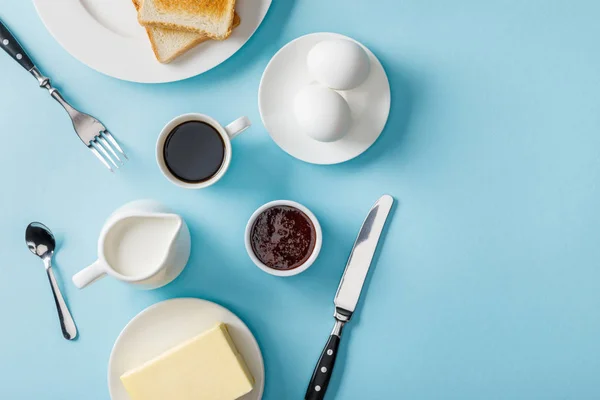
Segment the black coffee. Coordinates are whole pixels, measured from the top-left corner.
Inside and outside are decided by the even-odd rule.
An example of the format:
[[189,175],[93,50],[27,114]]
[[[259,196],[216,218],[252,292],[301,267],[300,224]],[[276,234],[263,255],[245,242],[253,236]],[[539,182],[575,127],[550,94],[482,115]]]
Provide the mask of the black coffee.
[[219,132],[209,124],[198,121],[188,121],[177,126],[171,131],[166,140],[163,151],[165,163],[169,171],[177,178],[188,183],[200,183],[210,179],[218,172],[223,163],[225,155],[225,144]]

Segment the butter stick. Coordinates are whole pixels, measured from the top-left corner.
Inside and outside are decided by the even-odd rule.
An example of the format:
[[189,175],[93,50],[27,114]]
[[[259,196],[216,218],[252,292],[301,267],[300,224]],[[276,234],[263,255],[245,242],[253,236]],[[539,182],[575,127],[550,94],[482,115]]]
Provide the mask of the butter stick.
[[140,366],[122,375],[121,380],[131,400],[234,400],[250,392],[254,384],[254,380],[241,356],[238,352],[228,332],[225,324],[221,323],[212,329],[168,351]]

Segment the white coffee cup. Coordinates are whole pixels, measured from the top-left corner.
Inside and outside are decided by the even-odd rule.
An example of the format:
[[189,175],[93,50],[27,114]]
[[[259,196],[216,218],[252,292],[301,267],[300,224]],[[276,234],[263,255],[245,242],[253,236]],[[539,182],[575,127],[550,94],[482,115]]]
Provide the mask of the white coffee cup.
[[166,285],[177,277],[185,267],[189,258],[191,246],[190,232],[184,220],[161,204],[152,200],[139,200],[127,204],[116,210],[107,220],[100,234],[98,242],[98,260],[73,276],[73,283],[79,288],[83,288],[107,275],[119,280],[144,289],[153,289]]
[[[156,157],[160,170],[167,179],[178,186],[189,189],[198,189],[205,188],[212,185],[222,178],[229,167],[231,161],[232,151],[231,140],[251,126],[250,120],[244,116],[239,118],[224,127],[218,122],[212,118],[206,115],[197,113],[190,113],[181,115],[173,119],[165,125],[158,138],[156,146]],[[224,156],[223,161],[217,173],[205,181],[192,183],[181,180],[170,171],[166,164],[164,157],[164,147],[169,134],[179,125],[190,121],[200,121],[208,124],[216,130],[220,135],[224,144]]]

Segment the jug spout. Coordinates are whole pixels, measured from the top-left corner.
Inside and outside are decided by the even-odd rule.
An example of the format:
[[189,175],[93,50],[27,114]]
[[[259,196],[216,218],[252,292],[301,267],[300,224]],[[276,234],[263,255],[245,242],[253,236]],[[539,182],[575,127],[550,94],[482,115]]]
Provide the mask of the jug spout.
[[169,247],[171,248],[176,240],[180,231],[181,231],[183,225],[183,221],[182,217],[176,214],[164,214],[159,217],[169,222],[170,232],[170,238]]
[[160,240],[166,247],[170,249],[177,238],[184,224],[183,218],[177,214],[173,213],[141,213],[129,217],[134,223],[144,227],[145,230],[152,230],[152,235],[156,240]]

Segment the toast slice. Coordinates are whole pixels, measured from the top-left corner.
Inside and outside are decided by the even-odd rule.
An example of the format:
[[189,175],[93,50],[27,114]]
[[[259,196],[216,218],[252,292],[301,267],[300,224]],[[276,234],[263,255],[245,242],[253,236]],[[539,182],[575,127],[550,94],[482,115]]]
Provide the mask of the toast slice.
[[[193,32],[151,27],[146,27],[146,31],[151,44],[152,49],[158,61],[162,63],[168,63],[199,44],[211,39],[206,35]],[[237,27],[241,21],[236,12],[234,17],[233,28]],[[138,11],[139,11],[141,4],[144,0],[131,0]]]
[[235,4],[236,0],[143,0],[138,15],[138,19],[141,25],[149,27],[158,27],[170,29],[184,30],[203,34],[215,40],[224,40],[230,36],[233,26]]

